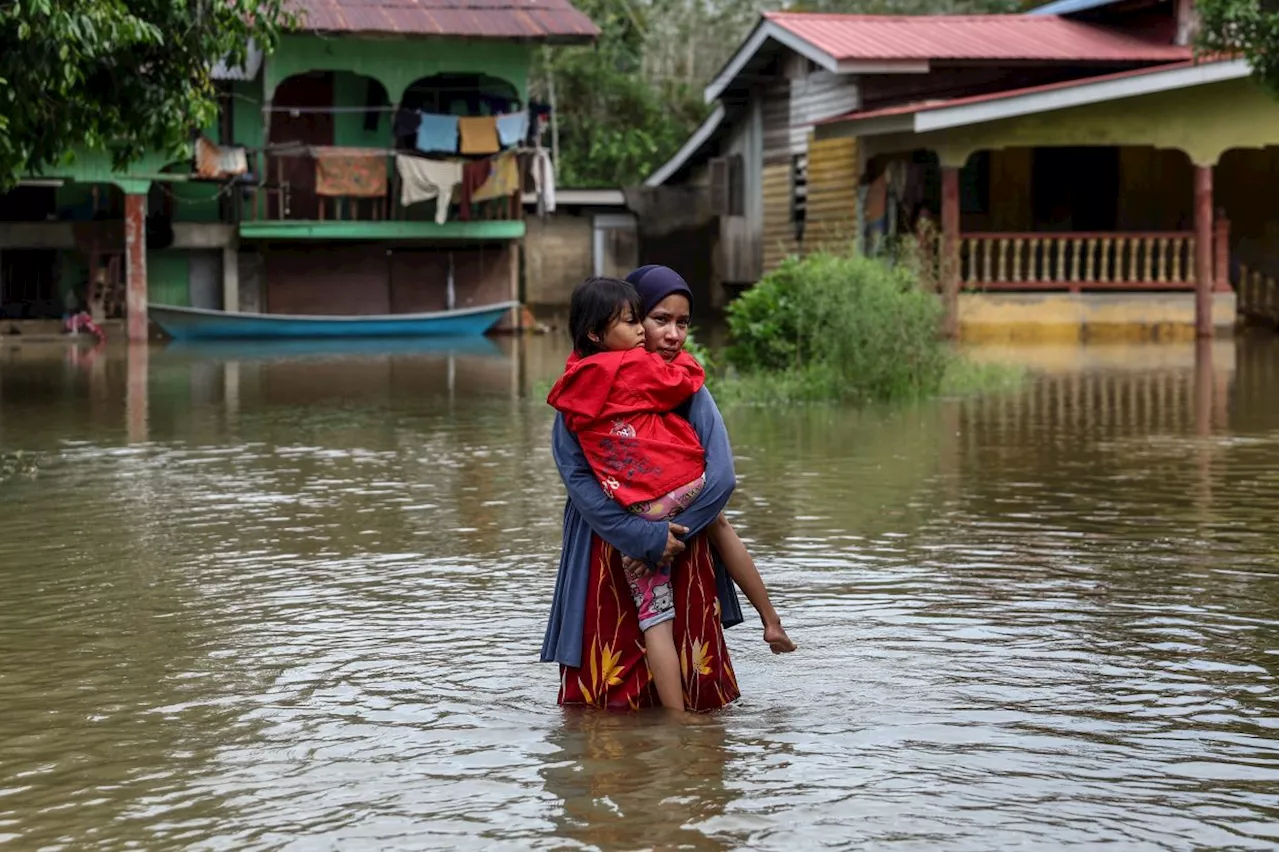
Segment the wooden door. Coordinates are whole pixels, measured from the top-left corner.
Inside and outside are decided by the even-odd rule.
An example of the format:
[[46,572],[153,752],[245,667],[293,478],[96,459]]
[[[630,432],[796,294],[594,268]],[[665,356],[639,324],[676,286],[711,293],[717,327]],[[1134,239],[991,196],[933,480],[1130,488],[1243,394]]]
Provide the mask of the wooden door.
[[[328,146],[334,143],[333,113],[310,111],[319,108],[331,108],[335,99],[332,73],[316,72],[289,78],[276,89],[270,121],[269,141],[272,146],[294,143],[311,146]],[[289,184],[289,207],[287,216],[279,209],[268,214],[275,218],[318,220],[319,206],[315,191],[315,162],[310,156],[277,155],[272,158],[271,170],[267,177],[269,183],[283,182]],[[298,113],[290,112],[288,108],[298,108]]]

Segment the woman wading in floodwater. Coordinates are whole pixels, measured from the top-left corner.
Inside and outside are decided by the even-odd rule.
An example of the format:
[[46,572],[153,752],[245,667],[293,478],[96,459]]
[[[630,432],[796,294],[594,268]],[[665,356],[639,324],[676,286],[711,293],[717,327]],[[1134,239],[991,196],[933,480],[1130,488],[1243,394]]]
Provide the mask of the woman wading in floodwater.
[[[542,651],[542,660],[561,664],[560,704],[626,709],[656,706],[660,703],[645,658],[644,644],[623,565],[638,560],[655,566],[671,562],[675,601],[674,636],[681,669],[686,709],[702,712],[722,707],[739,696],[722,629],[742,622],[741,608],[722,567],[718,567],[705,530],[719,519],[735,485],[731,453],[723,422],[710,394],[703,388],[679,412],[693,427],[706,454],[706,485],[675,522],[645,520],[607,496],[576,440],[558,415],[553,432],[553,453],[569,493],[564,522],[564,543],[552,611]],[[692,292],[678,274],[664,266],[639,268],[627,278],[640,295],[646,348],[670,362],[683,350],[689,319]],[[780,625],[757,573],[743,589],[760,612],[767,640],[776,652],[795,649]]]

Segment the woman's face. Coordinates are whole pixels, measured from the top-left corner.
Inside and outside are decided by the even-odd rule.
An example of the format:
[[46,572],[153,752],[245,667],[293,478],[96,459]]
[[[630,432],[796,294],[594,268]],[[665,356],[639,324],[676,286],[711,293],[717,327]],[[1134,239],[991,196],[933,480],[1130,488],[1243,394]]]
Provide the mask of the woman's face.
[[673,293],[654,306],[643,321],[646,350],[653,352],[658,352],[664,360],[670,362],[682,351],[688,332],[690,317],[690,301],[684,294]]

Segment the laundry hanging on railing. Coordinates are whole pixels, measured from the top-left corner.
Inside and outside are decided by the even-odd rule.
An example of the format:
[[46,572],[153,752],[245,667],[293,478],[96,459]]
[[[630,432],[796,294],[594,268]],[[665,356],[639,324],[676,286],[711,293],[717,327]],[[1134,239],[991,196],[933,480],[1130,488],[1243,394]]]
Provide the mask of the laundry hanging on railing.
[[433,160],[407,155],[396,155],[396,165],[401,183],[401,204],[405,206],[435,198],[437,205],[435,221],[442,225],[447,219],[449,205],[456,185],[463,181],[463,162],[456,160]]
[[535,194],[541,201],[540,210],[546,213],[554,213],[556,209],[556,191],[554,166],[549,151],[540,147],[534,150],[530,165],[530,171],[533,179]]
[[869,184],[860,188],[863,214],[863,234],[867,251],[875,251],[879,242],[887,233],[888,183],[883,173]]
[[496,124],[499,141],[503,148],[510,148],[523,144],[528,134],[529,120],[529,113],[523,111],[517,113],[501,115],[496,118]]
[[399,139],[412,138],[415,149],[425,153],[459,153],[473,155],[497,154],[502,150],[522,146],[529,136],[530,111],[485,116],[441,114],[409,109],[399,109],[393,118],[393,133]]
[[426,152],[454,153],[458,151],[459,121],[458,117],[428,113],[418,113],[419,123],[416,132],[416,149]]
[[459,220],[464,221],[471,221],[471,205],[474,195],[487,181],[490,175],[490,164],[488,159],[468,161],[463,163],[462,178],[459,199]]
[[319,196],[362,197],[384,197],[387,193],[387,173],[386,156],[381,150],[370,149],[327,147],[312,147],[311,152],[316,164],[315,193]]
[[480,202],[509,197],[520,189],[520,180],[517,153],[507,152],[484,161],[487,170],[486,179],[476,190],[471,197],[472,202]]
[[198,177],[210,179],[226,178],[245,174],[248,170],[246,148],[239,146],[219,146],[201,135],[195,141],[195,170]]
[[484,155],[498,153],[502,147],[499,141],[495,117],[490,116],[474,116],[458,118],[458,127],[460,142],[458,149],[461,154]]

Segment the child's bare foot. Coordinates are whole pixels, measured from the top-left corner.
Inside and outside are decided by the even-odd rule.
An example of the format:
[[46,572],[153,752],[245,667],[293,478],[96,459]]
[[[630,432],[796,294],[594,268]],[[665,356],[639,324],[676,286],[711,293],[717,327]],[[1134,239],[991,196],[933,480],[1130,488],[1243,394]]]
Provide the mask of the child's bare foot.
[[769,646],[771,651],[775,654],[789,653],[796,650],[797,646],[789,637],[779,622],[765,625],[763,635],[764,640]]

